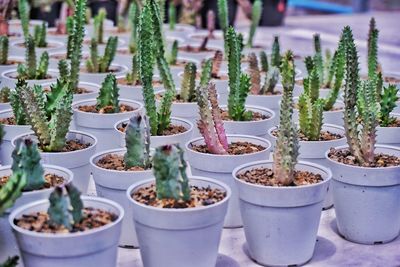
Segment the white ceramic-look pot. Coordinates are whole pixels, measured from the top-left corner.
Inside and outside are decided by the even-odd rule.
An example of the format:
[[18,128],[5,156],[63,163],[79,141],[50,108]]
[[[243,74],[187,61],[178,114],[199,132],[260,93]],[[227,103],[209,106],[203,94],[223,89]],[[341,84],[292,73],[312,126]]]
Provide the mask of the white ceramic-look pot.
[[12,212],[9,218],[9,223],[13,229],[14,234],[21,252],[22,259],[25,267],[55,267],[88,266],[105,267],[116,266],[117,262],[118,241],[120,236],[121,228],[121,223],[124,216],[124,211],[120,205],[110,200],[95,197],[81,196],[85,207],[93,207],[111,212],[119,216],[116,220],[104,226],[82,232],[54,234],[50,233],[39,233],[23,229],[14,224],[14,220],[21,217],[22,215],[47,210],[49,205],[49,200],[44,200],[38,201],[21,207]]
[[[43,52],[47,51],[48,52],[54,52],[61,51],[65,49],[65,45],[64,42],[48,38],[47,41],[47,47],[37,47],[36,45],[35,49],[36,53],[40,56]],[[26,49],[25,45],[25,41],[24,39],[20,39],[10,43],[10,53],[13,54],[20,55],[24,55]]]
[[[78,85],[79,88],[82,88],[87,90],[88,91],[87,93],[79,94],[74,94],[73,97],[73,102],[90,99],[96,98],[98,94],[100,89],[100,85],[94,83],[84,82],[79,82]],[[56,84],[54,83],[47,83],[42,85],[44,88],[49,87],[53,84]]]
[[[1,165],[9,165],[12,163],[12,159],[11,155],[14,148],[12,144],[12,140],[17,136],[31,132],[31,126],[29,125],[13,125],[3,124],[5,134],[3,138],[3,140],[0,147],[0,161]],[[14,116],[12,111],[13,110],[9,109],[8,110],[0,111],[0,118],[9,118]]]
[[[13,69],[17,69],[18,65],[18,63],[22,63],[25,62],[25,61],[24,57],[18,56],[9,56],[8,59],[8,63],[12,62],[16,62],[13,64],[9,64],[1,65],[0,63],[0,73],[4,73],[2,72]],[[1,85],[2,87],[5,85]]]
[[[380,144],[389,145],[398,147],[400,144],[400,127],[383,127],[379,126],[378,128],[377,126],[377,143]],[[391,113],[390,115],[394,117],[398,120],[400,119],[400,114],[396,113]]]
[[[67,140],[77,140],[83,144],[90,144],[90,146],[84,149],[68,152],[40,152],[41,158],[41,162],[45,164],[50,164],[67,168],[67,169],[71,170],[74,176],[74,185],[83,193],[81,194],[86,194],[88,187],[90,175],[90,168],[89,159],[95,152],[97,144],[97,139],[93,135],[86,133],[78,131],[69,131],[67,134]],[[32,133],[24,134],[17,136],[12,140],[12,144],[15,149],[16,140],[28,137],[32,139],[37,141],[37,137]]]
[[[12,208],[7,211],[10,212],[22,206],[39,200],[46,199],[49,197],[54,188],[49,188],[45,189],[22,192],[22,194],[15,202]],[[63,184],[70,184],[73,180],[73,173],[69,170],[65,168],[53,165],[43,164],[45,174],[54,174],[60,176],[64,179]],[[12,175],[11,165],[9,165],[0,167],[0,177]]]
[[[171,125],[180,125],[187,129],[187,131],[182,133],[173,135],[165,136],[151,136],[150,141],[151,147],[154,148],[164,145],[178,143],[183,148],[187,142],[192,138],[193,128],[193,124],[187,120],[175,117],[171,117]],[[120,147],[125,147],[125,133],[118,130],[123,124],[128,124],[130,120],[123,120],[118,122],[114,126],[114,130],[117,134],[119,139],[118,143]]]
[[118,135],[115,134],[114,125],[119,121],[123,119],[128,119],[137,114],[141,114],[144,106],[140,103],[135,101],[124,99],[119,99],[120,104],[127,105],[135,109],[129,112],[117,113],[106,113],[102,114],[96,113],[84,112],[79,110],[79,106],[90,105],[96,105],[96,99],[88,99],[72,103],[72,106],[74,114],[74,119],[75,129],[93,134],[97,138],[98,142],[97,149],[98,152],[111,149],[118,147]]
[[[228,202],[231,196],[231,191],[227,185],[208,178],[194,176],[189,178],[189,183],[193,186],[217,188],[226,193],[225,198],[219,202],[208,206],[182,209],[178,209],[158,208],[142,204],[132,199],[131,195],[139,189],[154,183],[154,179],[140,182],[133,185],[127,190],[127,196],[131,203],[131,208],[133,211],[136,230],[139,242],[142,261],[144,266],[151,267],[169,266],[178,267],[206,267],[215,266],[218,254],[218,249],[225,215],[227,210]],[[193,260],[195,256],[199,260]]]
[[[392,167],[375,168],[346,165],[333,160],[328,157],[329,150],[325,154],[328,161],[328,165],[333,171],[333,177],[331,185],[335,209],[337,226],[340,234],[349,241],[364,244],[380,244],[389,242],[396,238],[400,232],[400,166]],[[375,153],[381,153],[400,157],[400,149],[396,147],[383,145],[376,145]],[[334,149],[344,149],[348,146],[341,146]]]
[[122,222],[122,232],[119,243],[120,246],[135,247],[135,248],[139,247],[133,219],[134,215],[130,206],[130,202],[126,196],[126,191],[132,184],[153,178],[153,174],[151,169],[142,171],[121,171],[105,169],[97,166],[97,162],[106,155],[111,154],[123,155],[126,153],[126,149],[120,147],[119,149],[107,150],[92,156],[90,160],[91,169],[96,188],[97,196],[113,200],[122,206],[126,214]]
[[[4,71],[1,75],[2,86],[7,86],[11,88],[12,89],[14,89],[18,80],[17,78],[13,78],[18,76],[17,71],[17,69],[9,69],[11,70]],[[59,75],[59,74],[58,70],[54,69],[49,69],[47,73],[51,78],[39,80],[26,80],[26,81],[29,86],[40,85],[47,83],[55,83]]]
[[[104,81],[105,78],[109,73],[110,72],[98,73],[81,72],[79,73],[80,81],[89,82],[93,83],[100,84]],[[116,70],[112,72],[115,76],[124,76],[128,72],[128,68],[126,66],[117,64],[111,64],[111,68]]]
[[265,186],[248,183],[242,180],[237,178],[237,174],[249,170],[257,168],[273,168],[273,161],[259,161],[238,166],[233,172],[233,177],[238,188],[240,201],[240,211],[242,215],[245,235],[250,256],[253,259],[259,264],[271,266],[298,266],[303,264],[310,260],[313,254],[322,210],[322,206],[332,175],[330,170],[317,164],[300,161],[296,166],[296,170],[309,171],[322,176],[323,181],[316,184],[302,186],[284,187]]
[[242,220],[240,214],[238,192],[232,174],[233,169],[240,165],[250,162],[268,159],[269,157],[271,145],[268,140],[253,136],[239,135],[227,135],[228,141],[229,143],[236,142],[248,142],[257,145],[265,146],[265,150],[250,154],[236,155],[221,155],[202,153],[193,150],[191,146],[198,145],[205,145],[203,137],[193,139],[188,142],[185,147],[186,148],[185,155],[191,167],[192,174],[206,177],[210,177],[229,185],[232,191],[232,196],[229,202],[228,209],[224,224],[224,227],[229,228],[242,227]]
[[[118,79],[126,79],[125,78],[125,76],[119,76],[118,78],[117,76],[117,80],[119,91],[119,97],[122,98],[137,101],[144,102],[143,95],[143,86],[141,85],[127,85],[118,83]],[[164,89],[163,83],[159,85],[153,85],[153,89],[155,94],[159,93],[160,91]],[[155,78],[155,80],[159,80],[159,77],[155,76],[153,79]]]

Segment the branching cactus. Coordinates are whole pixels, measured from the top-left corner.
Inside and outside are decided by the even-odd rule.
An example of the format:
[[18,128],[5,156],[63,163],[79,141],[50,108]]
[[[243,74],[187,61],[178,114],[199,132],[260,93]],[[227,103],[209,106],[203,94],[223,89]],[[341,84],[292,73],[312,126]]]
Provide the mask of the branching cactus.
[[273,166],[274,178],[283,185],[288,185],[293,184],[295,167],[299,153],[299,148],[297,130],[292,120],[293,110],[293,91],[295,79],[295,69],[292,52],[288,51],[283,57],[281,69],[282,75],[283,94],[280,109],[280,122],[275,149],[273,157],[274,161]]
[[[213,59],[212,57],[212,62],[211,77],[214,78],[219,78],[219,74],[223,59],[223,55],[222,51],[218,50],[215,53]],[[208,81],[207,82],[208,84]]]
[[106,10],[103,8],[101,8],[98,13],[94,18],[94,38],[98,44],[103,44],[104,42],[104,23],[107,13],[106,15]]
[[140,115],[136,115],[131,118],[129,123],[127,127],[125,141],[126,139],[126,147],[127,151],[124,156],[125,167],[128,169],[134,167],[141,167],[147,169],[151,167],[150,156],[150,129],[147,120],[147,118]]
[[81,222],[84,217],[82,212],[83,208],[83,203],[80,197],[81,194],[78,189],[71,184],[69,184],[64,187],[56,187],[50,195],[49,200],[50,204],[47,212],[50,218],[51,223],[56,226],[64,226],[66,229],[71,230],[74,224]]
[[119,106],[119,99],[118,101],[119,93],[119,88],[118,88],[115,75],[111,74],[108,74],[104,80],[100,89],[99,95],[98,96],[96,100],[96,106],[97,110],[101,110],[105,113],[118,113],[120,109]]
[[380,126],[384,127],[388,127],[389,126],[396,121],[396,118],[391,116],[390,114],[396,106],[396,102],[400,99],[397,95],[398,91],[397,87],[394,85],[388,85],[388,87],[384,88],[384,89],[380,97]]
[[175,30],[176,22],[177,13],[176,8],[174,1],[170,1],[169,4],[168,14],[169,22],[169,29],[171,30]]
[[0,36],[0,65],[6,65],[8,60],[9,42],[9,40],[7,36]]
[[29,34],[29,18],[30,8],[27,0],[18,0],[18,11],[21,23],[23,33],[25,40],[28,38]]
[[203,137],[206,145],[209,152],[215,154],[227,154],[228,147],[228,143],[217,99],[217,94],[215,84],[209,83],[209,84],[200,86],[196,91],[197,95],[196,96],[200,114],[200,118],[197,122],[198,129]]
[[249,47],[253,47],[253,42],[257,27],[258,27],[261,17],[263,5],[261,0],[255,0],[253,4],[252,11],[251,20],[252,20],[250,28],[249,37],[247,45]]
[[178,42],[179,41],[175,40],[174,41],[171,48],[171,52],[169,53],[168,60],[168,64],[172,65],[176,65],[177,64],[178,50]]
[[127,73],[126,78],[127,83],[132,85],[136,85],[139,81],[139,70],[138,55],[133,55],[132,58],[132,66],[131,71]]
[[208,10],[207,15],[207,22],[208,38],[211,39],[215,38],[214,33],[216,25],[216,21],[215,12],[212,10]]
[[271,60],[271,65],[276,67],[279,68],[281,64],[281,60],[280,49],[279,37],[278,36],[274,36],[274,39],[272,47]]
[[370,20],[368,38],[367,46],[368,52],[368,78],[372,80],[376,78],[376,76],[378,69],[378,41],[379,31],[376,27],[376,23],[374,18],[372,17]]
[[13,112],[15,120],[17,125],[27,125],[28,123],[24,108],[22,103],[20,99],[21,92],[25,90],[27,90],[27,85],[26,81],[22,79],[18,79],[17,84],[16,82],[15,90],[11,92],[10,98],[10,102]]
[[47,47],[46,35],[46,31],[47,31],[45,22],[43,22],[42,25],[36,25],[34,28],[34,35],[35,45],[38,47],[43,48]]
[[6,103],[10,102],[11,90],[9,87],[2,87],[4,88],[0,89],[0,103]]
[[166,145],[156,148],[156,150],[153,159],[153,172],[156,179],[156,191],[158,199],[174,199],[177,201],[183,201],[185,202],[190,200],[190,190],[188,178],[186,172],[187,165],[183,157],[183,151],[177,143],[173,145]]
[[49,63],[49,56],[47,52],[43,52],[41,56],[38,65],[36,59],[35,45],[33,37],[29,35],[26,42],[25,64],[19,64],[17,70],[19,79],[36,80],[47,79],[47,74]]
[[86,68],[88,72],[93,73],[102,73],[109,72],[109,69],[112,62],[115,56],[117,47],[118,39],[118,37],[109,37],[106,46],[104,53],[102,57],[98,55],[98,44],[96,40],[94,39],[91,40],[90,53],[90,57],[86,62]]
[[191,102],[195,101],[196,96],[195,92],[196,80],[195,82],[196,77],[197,69],[195,64],[191,62],[187,64],[186,64],[181,84],[180,99],[185,102]]

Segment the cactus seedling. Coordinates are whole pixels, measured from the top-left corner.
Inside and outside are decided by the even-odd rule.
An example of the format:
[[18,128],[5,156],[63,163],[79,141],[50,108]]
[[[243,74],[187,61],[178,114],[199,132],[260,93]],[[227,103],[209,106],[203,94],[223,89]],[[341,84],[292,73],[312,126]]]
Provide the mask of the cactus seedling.
[[176,18],[177,14],[176,7],[174,1],[170,1],[169,4],[168,14],[169,22],[169,29],[171,30],[175,30],[176,22]]
[[396,121],[396,118],[391,116],[390,114],[396,106],[396,102],[398,101],[399,97],[397,96],[398,90],[396,86],[394,85],[389,85],[388,87],[384,88],[384,89],[380,97],[380,126],[384,127],[388,127],[389,126]]
[[288,51],[283,57],[281,69],[282,76],[283,93],[280,110],[280,123],[273,159],[274,157],[273,170],[275,179],[283,185],[289,185],[293,183],[294,179],[294,173],[295,167],[299,153],[299,148],[297,130],[292,120],[293,110],[293,91],[295,79],[295,70],[292,51]]
[[275,90],[274,90],[279,78],[279,69],[274,66],[268,67],[268,60],[265,54],[265,58],[261,57],[262,65],[265,65],[267,70],[265,77],[264,85],[261,84],[261,73],[263,66],[260,70],[257,57],[254,52],[248,55],[249,67],[249,73],[251,81],[251,88],[250,90],[252,94],[261,95],[267,94],[272,95],[276,94]]
[[19,256],[12,256],[14,257],[9,257],[4,263],[0,264],[1,267],[16,267],[18,266]]
[[133,55],[132,58],[132,65],[131,72],[128,72],[125,79],[126,79],[127,83],[131,85],[135,85],[138,84],[139,80],[139,67],[138,57],[137,55]]
[[101,8],[98,13],[94,18],[94,38],[98,44],[103,44],[104,42],[104,37],[103,39],[104,33],[104,21],[106,17],[106,10],[103,8]]
[[124,156],[124,160],[126,169],[134,167],[141,167],[145,169],[149,169],[151,165],[150,158],[150,131],[148,123],[147,118],[140,115],[136,115],[131,118],[129,123],[127,127],[125,141],[126,139],[126,147],[127,151]]
[[135,54],[137,50],[137,41],[138,37],[137,32],[138,21],[140,14],[140,9],[135,1],[132,1],[132,2],[129,7],[128,18],[128,20],[130,31],[129,50],[131,54]]
[[371,80],[375,79],[378,69],[378,41],[379,31],[376,27],[376,23],[374,18],[373,16],[370,20],[368,38],[367,46],[368,52],[368,78]]
[[221,30],[222,28],[224,39],[224,55],[227,56],[228,54],[228,49],[226,40],[226,36],[229,25],[228,12],[228,7],[227,0],[217,0],[217,7],[219,23]]
[[118,37],[109,37],[104,53],[102,57],[98,55],[98,47],[97,49],[98,44],[96,40],[94,39],[91,40],[90,53],[90,57],[86,62],[86,68],[88,72],[93,73],[102,73],[109,72],[109,69],[112,62],[115,56],[118,41]]
[[36,25],[34,28],[34,35],[35,45],[38,47],[43,48],[47,47],[46,35],[46,31],[47,31],[45,22],[43,22],[42,25]]
[[29,34],[29,13],[30,8],[27,0],[18,0],[18,11],[21,22],[23,33],[25,40],[28,38]]
[[119,99],[118,101],[119,93],[119,88],[118,88],[115,75],[112,74],[108,74],[104,80],[100,89],[100,91],[96,101],[96,108],[99,112],[101,110],[107,113],[118,113],[120,109],[119,106]]
[[8,87],[3,87],[0,91],[0,103],[6,103],[10,102],[11,89]]
[[219,73],[223,59],[223,55],[222,51],[218,50],[217,50],[214,55],[213,60],[212,58],[212,62],[211,77],[214,78],[219,78]]
[[47,52],[43,52],[41,56],[38,65],[36,59],[35,45],[33,37],[29,35],[27,38],[26,44],[25,60],[26,64],[19,64],[17,70],[19,79],[34,79],[38,80],[42,79],[46,79],[47,75],[48,68],[49,62],[49,56]]
[[251,19],[252,20],[250,28],[249,37],[247,45],[249,47],[253,47],[253,42],[256,30],[259,24],[261,18],[262,10],[262,2],[261,0],[257,0],[253,3]]
[[266,73],[267,71],[268,73],[269,67],[268,58],[265,52],[266,51],[261,51],[259,55],[260,57],[260,59],[261,71]]
[[280,47],[279,38],[278,36],[274,36],[274,39],[272,47],[271,62],[270,62],[272,66],[274,66],[278,68],[280,68],[281,62]]
[[6,65],[8,60],[9,41],[9,40],[7,36],[0,36],[0,65]]
[[213,10],[208,10],[207,15],[207,22],[208,38],[211,39],[215,38],[214,35],[216,21],[215,14]]
[[176,40],[175,39],[172,45],[171,51],[168,58],[168,64],[172,65],[176,65],[177,64],[178,50],[178,41]]
[[196,65],[195,64],[190,62],[191,63],[186,64],[182,80],[181,85],[180,99],[185,102],[192,102],[194,101],[196,96],[195,93],[195,88],[196,84],[195,80],[197,71]]
[[200,80],[200,85],[203,86],[207,85],[211,79],[212,77],[212,69],[214,65],[213,63],[213,59],[208,59],[203,63],[202,68]]

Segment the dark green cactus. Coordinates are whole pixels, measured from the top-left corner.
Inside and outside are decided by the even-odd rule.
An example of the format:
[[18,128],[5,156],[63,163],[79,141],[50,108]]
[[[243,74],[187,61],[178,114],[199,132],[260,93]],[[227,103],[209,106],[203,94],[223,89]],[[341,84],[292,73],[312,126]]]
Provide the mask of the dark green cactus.
[[170,1],[169,4],[168,14],[169,22],[169,29],[171,30],[175,30],[176,22],[176,18],[177,14],[176,7],[174,1]]
[[314,61],[312,57],[310,56],[306,56],[304,60],[305,65],[308,73],[311,73],[314,68]]
[[129,25],[130,31],[129,50],[131,54],[135,54],[137,51],[137,42],[138,36],[137,32],[138,22],[139,24],[140,9],[135,1],[132,1],[132,2],[129,7],[128,18]]
[[276,67],[279,68],[281,64],[281,60],[280,49],[279,37],[278,36],[274,36],[274,39],[272,47],[271,62],[270,60],[271,65]]
[[139,81],[139,68],[138,55],[133,55],[132,58],[132,66],[131,71],[127,73],[126,78],[127,83],[131,85],[136,85]]
[[8,60],[9,41],[9,40],[7,36],[0,36],[0,65],[6,65]]
[[212,57],[212,62],[211,77],[214,78],[219,78],[220,76],[220,70],[222,63],[223,59],[223,55],[222,51],[218,50],[215,53],[213,59]]
[[27,0],[18,0],[18,11],[21,22],[23,33],[25,40],[28,38],[29,32],[29,18],[30,8]]
[[104,80],[100,89],[100,91],[96,101],[96,106],[97,110],[101,110],[107,108],[106,111],[109,113],[118,113],[120,109],[119,106],[119,99],[118,101],[119,93],[119,88],[118,88],[115,75],[111,74],[108,74]]
[[109,37],[105,49],[104,54],[102,57],[98,55],[98,44],[96,40],[94,39],[91,40],[90,53],[90,57],[86,62],[86,68],[88,72],[93,73],[104,73],[109,72],[109,69],[112,62],[115,56],[118,42],[118,37],[113,36],[115,37]]
[[174,40],[171,50],[171,51],[168,57],[168,63],[171,65],[176,65],[177,61],[178,53],[178,41],[176,40]]
[[200,81],[200,86],[204,86],[208,84],[212,77],[212,73],[213,61],[212,59],[209,59],[205,61],[202,67],[202,69]]
[[274,161],[273,166],[274,178],[283,185],[291,185],[294,180],[294,172],[299,153],[299,146],[296,126],[294,124],[292,120],[293,110],[293,91],[295,80],[295,69],[292,51],[288,51],[284,56],[282,60],[281,72],[282,74],[282,84],[284,89],[280,109],[280,122],[276,144],[273,157]]
[[46,34],[47,31],[45,22],[43,22],[42,25],[35,25],[34,30],[34,35],[35,45],[38,47],[43,48],[47,47]]
[[196,83],[195,81],[196,77],[197,69],[195,64],[190,62],[186,64],[181,84],[180,99],[184,101],[185,102],[192,102],[194,101],[196,96],[195,93],[195,89]]
[[378,69],[378,41],[379,31],[376,27],[376,23],[374,18],[373,16],[370,20],[368,38],[367,46],[368,52],[368,78],[371,80],[375,79]]
[[260,55],[261,71],[266,73],[267,71],[268,73],[269,67],[268,58],[265,52],[266,51],[262,51],[261,50]]
[[19,256],[14,256],[12,257],[8,257],[8,258],[4,263],[0,264],[1,267],[16,267],[18,266]]
[[25,44],[26,45],[25,64],[19,64],[17,69],[18,75],[18,79],[28,79],[33,80],[31,79],[39,80],[47,78],[47,74],[49,63],[49,56],[47,52],[43,52],[37,65],[36,59],[35,44],[32,36],[29,35]]
[[384,88],[383,92],[380,97],[380,126],[383,127],[387,127],[389,126],[396,121],[396,118],[391,116],[390,114],[397,105],[396,102],[400,99],[397,95],[398,91],[397,87],[394,85],[388,85],[388,87]]
[[0,89],[0,103],[6,103],[10,102],[11,90],[9,87],[2,87],[4,88]]
[[106,17],[106,10],[103,8],[101,8],[98,13],[94,18],[94,38],[98,44],[103,44],[104,42],[104,21]]
[[263,4],[261,0],[255,0],[252,7],[252,15],[251,20],[252,20],[250,28],[249,37],[247,45],[249,47],[253,47],[253,41],[257,27],[258,27],[261,17],[262,14]]
[[126,169],[134,167],[141,167],[147,169],[151,167],[150,156],[150,131],[149,126],[147,122],[147,118],[140,115],[136,115],[131,118],[126,130],[126,134],[125,138],[126,142],[126,148],[127,150],[124,156],[124,160]]
[[320,82],[321,86],[324,82],[324,78],[325,80],[324,73],[324,63],[322,55],[322,50],[321,46],[320,35],[318,34],[314,34],[313,38],[314,42],[314,48],[315,52],[313,60],[314,66],[316,68],[317,72]]
[[60,80],[64,81],[68,81],[69,77],[70,77],[70,73],[68,64],[66,60],[63,59],[59,61],[58,66]]
[[188,179],[186,172],[187,165],[185,160],[183,158],[183,151],[178,144],[174,145],[167,145],[156,148],[156,150],[153,159],[153,172],[156,179],[156,190],[158,199],[174,199],[177,201],[190,201],[190,189]]

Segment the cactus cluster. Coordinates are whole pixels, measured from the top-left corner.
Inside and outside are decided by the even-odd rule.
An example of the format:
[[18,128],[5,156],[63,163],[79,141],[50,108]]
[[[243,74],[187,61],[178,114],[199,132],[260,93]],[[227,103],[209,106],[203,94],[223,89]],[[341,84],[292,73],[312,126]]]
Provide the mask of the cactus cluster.
[[29,34],[29,18],[30,8],[27,0],[18,0],[18,13],[21,23],[23,33],[25,40],[28,38]]
[[198,129],[203,137],[206,145],[209,152],[213,154],[227,154],[228,147],[228,143],[225,131],[218,104],[217,98],[217,94],[215,84],[210,83],[205,85],[200,86],[196,91],[197,95],[197,101],[199,109],[200,118],[197,122]]
[[120,109],[118,97],[119,97],[119,88],[118,88],[116,79],[115,75],[114,75],[110,73],[106,77],[103,82],[98,95],[96,99],[96,109],[102,113],[118,113]]
[[6,65],[8,60],[9,44],[9,40],[7,36],[0,36],[0,65]]
[[49,200],[50,204],[47,212],[50,218],[50,223],[56,226],[64,226],[66,229],[71,230],[74,224],[81,222],[84,217],[82,210],[83,210],[83,203],[80,197],[81,194],[78,189],[71,184],[68,184],[63,187],[56,187],[50,195]]
[[106,10],[103,8],[101,8],[98,13],[94,18],[94,37],[91,39],[95,39],[96,43],[101,44],[105,43],[104,42],[104,22],[106,18]]
[[47,30],[45,22],[43,22],[42,25],[35,25],[34,30],[34,37],[35,45],[38,47],[43,48],[47,47],[46,34]]
[[228,111],[230,118],[236,121],[244,121],[252,119],[252,112],[245,109],[245,104],[246,98],[250,90],[251,83],[250,82],[250,78],[248,75],[241,73],[241,51],[239,39],[233,27],[229,27],[229,28],[226,34],[226,42],[228,46],[228,66],[229,86],[228,107]]
[[253,42],[257,27],[258,27],[261,17],[262,12],[263,4],[261,0],[255,0],[252,7],[251,23],[247,45],[249,47],[253,47]]
[[0,103],[6,103],[10,102],[11,93],[11,89],[8,87],[4,87],[0,89]]
[[115,56],[118,42],[118,37],[114,36],[113,37],[109,37],[105,48],[103,56],[99,56],[98,49],[98,43],[96,39],[92,38],[90,48],[90,58],[86,62],[86,68],[88,72],[93,73],[104,73],[108,72],[111,64]]
[[280,109],[280,122],[275,149],[273,156],[274,161],[273,164],[273,168],[274,178],[281,184],[286,186],[292,184],[294,180],[294,173],[299,153],[299,147],[297,129],[292,120],[293,110],[293,91],[295,80],[295,69],[292,52],[288,51],[284,56],[282,60],[281,70],[282,76],[283,94]]
[[150,156],[150,130],[146,116],[136,115],[131,118],[125,132],[126,134],[125,138],[126,142],[126,148],[127,150],[124,156],[124,161],[126,169],[134,167],[141,167],[147,169],[151,167]]
[[[248,55],[249,67],[249,73],[251,82],[251,86],[250,90],[252,94],[259,95],[263,95],[267,94],[271,95],[276,94],[275,87],[278,82],[280,73],[278,67],[273,66],[269,67],[267,55],[266,57],[265,52],[261,52],[260,55],[261,65],[261,69],[259,66],[258,59],[255,53],[251,53]],[[265,77],[264,84],[262,84],[261,77],[261,72],[265,72]]]
[[47,78],[47,74],[49,63],[49,56],[46,51],[42,53],[39,61],[37,65],[35,46],[34,38],[30,35],[28,35],[25,45],[26,45],[25,59],[25,63],[23,65],[22,63],[18,64],[17,73],[18,71],[18,79],[23,79],[36,80],[45,79]]

